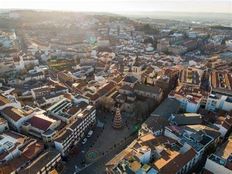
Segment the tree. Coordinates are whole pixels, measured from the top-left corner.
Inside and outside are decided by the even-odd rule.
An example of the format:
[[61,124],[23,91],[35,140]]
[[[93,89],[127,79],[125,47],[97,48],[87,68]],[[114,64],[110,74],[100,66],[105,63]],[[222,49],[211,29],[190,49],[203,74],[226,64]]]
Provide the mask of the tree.
[[146,105],[148,106],[148,111],[149,113],[153,111],[155,109],[155,105],[156,103],[154,99],[150,98],[149,97],[146,101]]
[[146,24],[143,26],[143,30],[145,34],[155,34],[159,32],[160,31],[156,28],[155,28],[148,24]]
[[108,97],[102,97],[102,99],[100,101],[100,105],[104,108],[109,111],[111,111],[113,107],[115,102],[114,101],[112,98]]
[[145,119],[148,114],[148,106],[145,102],[139,101],[138,100],[135,104],[135,117],[136,121],[141,121]]

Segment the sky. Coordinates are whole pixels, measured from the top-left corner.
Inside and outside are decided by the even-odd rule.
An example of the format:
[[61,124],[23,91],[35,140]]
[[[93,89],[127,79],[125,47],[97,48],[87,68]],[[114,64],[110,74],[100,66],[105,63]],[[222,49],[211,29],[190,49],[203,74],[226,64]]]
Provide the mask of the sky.
[[154,11],[185,12],[203,12],[226,13],[232,13],[232,0],[0,0],[0,9],[35,9],[52,10],[75,11],[83,11],[106,12],[120,12],[145,11],[147,12]]

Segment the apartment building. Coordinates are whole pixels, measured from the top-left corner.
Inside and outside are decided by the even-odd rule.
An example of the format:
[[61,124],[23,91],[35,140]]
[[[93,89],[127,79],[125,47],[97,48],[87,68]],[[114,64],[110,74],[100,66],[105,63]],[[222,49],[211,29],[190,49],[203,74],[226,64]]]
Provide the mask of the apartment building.
[[70,148],[72,146],[77,144],[83,137],[96,123],[96,110],[93,106],[88,104],[84,102],[78,103],[79,104],[73,102],[72,100],[65,99],[55,104],[48,109],[48,113],[54,117],[55,117],[61,120],[66,123],[66,125],[63,129],[59,131],[59,133],[54,140],[55,148],[59,151],[60,151],[62,155],[65,155]]
[[230,137],[224,144],[217,149],[215,153],[210,155],[207,159],[206,163],[203,170],[203,174],[208,174],[206,173],[215,174],[231,174],[232,172],[232,137]]
[[20,129],[23,123],[29,119],[33,114],[33,110],[24,110],[16,108],[9,106],[11,107],[7,107],[0,111],[0,115],[5,119],[8,121],[10,127],[15,130],[20,131]]
[[211,92],[207,100],[206,107],[207,110],[214,111],[217,109],[227,111],[231,111],[232,109],[232,74],[230,73],[217,71],[213,71],[210,76],[211,90]]
[[181,108],[185,110],[187,112],[197,112],[201,105],[204,106],[206,102],[208,95],[209,94],[205,91],[201,90],[199,86],[196,86],[185,84],[175,87],[177,88],[171,92],[168,97],[177,99],[180,103],[181,104]]

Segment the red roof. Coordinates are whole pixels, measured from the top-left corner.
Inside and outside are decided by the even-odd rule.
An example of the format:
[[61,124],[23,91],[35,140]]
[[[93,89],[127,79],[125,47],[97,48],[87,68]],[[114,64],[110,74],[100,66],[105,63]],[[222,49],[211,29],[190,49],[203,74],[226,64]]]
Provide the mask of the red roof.
[[49,128],[52,123],[52,122],[49,121],[39,117],[33,116],[35,117],[32,117],[29,121],[28,119],[28,123],[30,123],[32,127],[34,127],[41,130],[45,131]]
[[106,93],[110,93],[116,86],[117,85],[113,82],[111,82],[102,87],[96,92],[101,96],[105,95]]
[[28,145],[23,153],[23,156],[27,157],[26,158],[31,160],[32,159],[36,156],[41,152],[43,151],[44,147],[42,143],[36,142],[32,142],[32,143]]
[[89,98],[91,101],[95,101],[96,100],[100,97],[98,93],[94,94],[87,93],[85,96]]
[[222,120],[218,119],[217,122],[218,123],[222,124],[223,127],[229,130],[232,126],[232,117],[230,116],[226,116],[228,117],[224,117],[224,120],[223,117],[220,117],[221,119]]
[[6,115],[6,116],[10,118],[16,122],[20,119],[25,116],[23,112],[21,110],[11,107],[6,107],[8,108],[4,108],[2,111],[2,113]]

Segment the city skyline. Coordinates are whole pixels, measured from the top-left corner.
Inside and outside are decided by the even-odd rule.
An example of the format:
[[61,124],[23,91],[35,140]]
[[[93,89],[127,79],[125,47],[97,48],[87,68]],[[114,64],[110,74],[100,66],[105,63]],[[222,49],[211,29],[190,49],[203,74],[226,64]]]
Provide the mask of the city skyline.
[[232,2],[229,0],[196,0],[195,1],[189,0],[170,0],[166,1],[158,0],[147,0],[143,1],[139,0],[107,0],[109,1],[101,0],[58,0],[30,0],[30,3],[26,0],[20,0],[20,4],[18,0],[0,0],[0,7],[3,9],[27,9],[50,10],[75,11],[81,11],[81,12],[85,11],[102,12],[131,12],[138,11],[153,12],[151,11],[158,12],[163,12],[167,11],[172,12],[190,12],[197,13],[201,12],[210,13],[232,13]]

